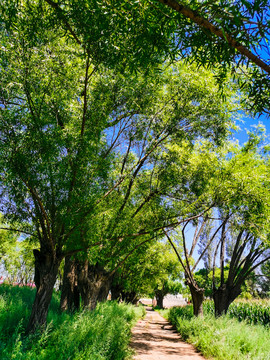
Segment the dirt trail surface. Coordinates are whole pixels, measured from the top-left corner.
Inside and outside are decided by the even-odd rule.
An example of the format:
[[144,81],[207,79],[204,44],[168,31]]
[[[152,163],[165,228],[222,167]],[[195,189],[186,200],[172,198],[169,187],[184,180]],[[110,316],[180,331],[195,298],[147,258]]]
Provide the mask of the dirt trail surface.
[[179,335],[166,320],[155,311],[149,308],[144,319],[139,321],[132,331],[132,336],[131,347],[135,350],[136,354],[133,359],[136,360],[205,360],[194,348],[193,346],[182,341]]

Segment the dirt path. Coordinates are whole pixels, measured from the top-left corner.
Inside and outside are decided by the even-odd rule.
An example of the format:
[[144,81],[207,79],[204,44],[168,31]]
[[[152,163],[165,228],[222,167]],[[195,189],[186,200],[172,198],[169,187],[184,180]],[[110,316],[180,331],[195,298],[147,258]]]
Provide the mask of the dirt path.
[[133,328],[131,346],[136,352],[134,360],[204,360],[204,358],[195,350],[193,346],[182,341],[177,333],[167,321],[156,312],[149,308],[147,311],[146,317],[138,322],[136,326]]

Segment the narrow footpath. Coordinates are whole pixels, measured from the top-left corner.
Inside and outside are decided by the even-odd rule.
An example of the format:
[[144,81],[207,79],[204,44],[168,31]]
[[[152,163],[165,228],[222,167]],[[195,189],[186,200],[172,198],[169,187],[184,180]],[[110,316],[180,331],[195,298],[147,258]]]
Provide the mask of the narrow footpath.
[[152,308],[147,308],[145,319],[139,321],[133,329],[132,332],[131,348],[135,350],[136,354],[133,359],[136,360],[206,360],[195,349],[193,346],[182,341],[179,335],[166,320],[162,317],[157,312],[152,310]]

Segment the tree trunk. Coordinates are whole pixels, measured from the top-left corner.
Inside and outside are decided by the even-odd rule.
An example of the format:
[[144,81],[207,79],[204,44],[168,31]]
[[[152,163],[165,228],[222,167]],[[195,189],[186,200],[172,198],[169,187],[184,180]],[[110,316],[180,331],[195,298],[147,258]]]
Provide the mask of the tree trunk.
[[122,297],[123,301],[127,302],[128,303],[132,303],[130,304],[136,305],[139,300],[139,299],[136,292],[134,291],[128,291],[130,292],[123,291],[122,293]]
[[164,295],[162,291],[163,290],[156,290],[155,293],[156,300],[157,302],[157,306],[161,309],[163,309],[163,305]]
[[111,298],[112,300],[121,301],[122,297],[121,294],[123,290],[123,287],[119,284],[112,284],[111,287]]
[[204,293],[204,289],[200,288],[199,287],[196,283],[191,282],[187,279],[186,278],[186,283],[189,287],[191,293],[193,306],[193,310],[194,316],[203,316],[203,307]]
[[123,280],[117,271],[113,276],[112,278],[110,290],[111,290],[111,300],[115,300],[119,302],[122,300],[123,282]]
[[227,313],[229,306],[241,293],[241,287],[230,287],[226,284],[223,284],[223,286],[221,286],[217,289],[214,289],[213,294],[214,303],[215,309],[215,316],[218,317],[222,315]]
[[109,292],[111,281],[110,274],[106,272],[103,268],[98,265],[92,266],[89,265],[88,261],[86,261],[81,268],[78,274],[78,285],[81,296],[83,302],[83,306],[88,308],[92,310],[96,308],[97,302],[104,301],[106,300]]
[[28,325],[25,333],[34,333],[38,329],[42,329],[45,327],[47,318],[48,311],[52,296],[54,286],[57,278],[59,266],[61,261],[53,256],[53,254],[42,252],[36,249],[34,250],[35,264],[35,275],[34,279],[36,287],[36,293],[34,302]]
[[104,277],[104,280],[101,285],[100,288],[98,295],[97,301],[99,302],[103,302],[107,300],[109,292],[111,285],[111,279],[107,277]]
[[79,309],[80,303],[80,296],[78,288],[77,277],[77,261],[73,259],[73,261],[70,256],[65,258],[65,264],[64,269],[63,282],[62,286],[61,293],[60,307],[61,311],[67,311],[72,312]]

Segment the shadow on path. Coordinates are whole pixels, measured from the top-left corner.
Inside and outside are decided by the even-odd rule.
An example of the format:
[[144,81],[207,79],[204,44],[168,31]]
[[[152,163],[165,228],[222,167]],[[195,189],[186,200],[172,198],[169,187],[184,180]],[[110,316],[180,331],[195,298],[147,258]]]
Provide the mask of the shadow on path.
[[147,307],[145,319],[139,321],[133,329],[132,334],[131,348],[135,350],[136,355],[134,356],[134,360],[184,360],[201,360],[205,359],[195,350],[193,346],[182,341],[178,333],[173,328],[168,321],[163,318],[156,312]]

